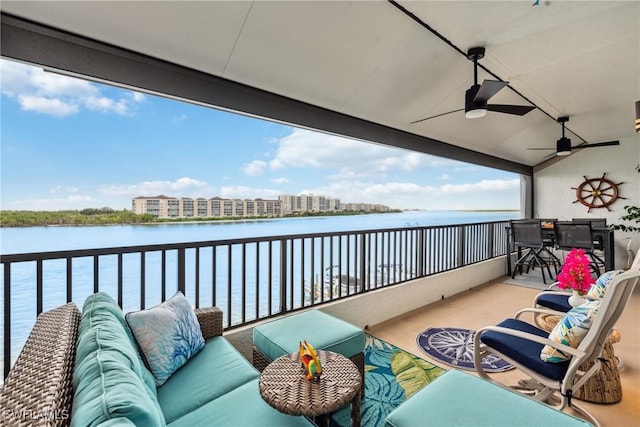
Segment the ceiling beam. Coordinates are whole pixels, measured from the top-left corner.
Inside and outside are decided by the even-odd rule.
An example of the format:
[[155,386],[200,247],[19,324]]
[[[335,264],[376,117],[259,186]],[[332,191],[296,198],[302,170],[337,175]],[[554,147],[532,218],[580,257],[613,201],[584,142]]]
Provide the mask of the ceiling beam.
[[296,126],[330,133],[502,170],[530,176],[534,173],[532,167],[375,123],[235,82],[125,49],[56,29],[7,14],[1,13],[0,56],[41,66],[46,69],[104,83],[136,90]]

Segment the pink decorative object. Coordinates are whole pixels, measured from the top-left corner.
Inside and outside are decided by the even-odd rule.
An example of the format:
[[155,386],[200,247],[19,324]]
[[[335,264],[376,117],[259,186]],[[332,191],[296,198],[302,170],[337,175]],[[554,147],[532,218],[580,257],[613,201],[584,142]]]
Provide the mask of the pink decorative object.
[[591,276],[590,265],[590,260],[582,249],[573,248],[568,254],[560,273],[557,278],[559,288],[564,289],[570,289],[576,292],[583,297],[589,290],[592,284],[595,283],[595,279]]

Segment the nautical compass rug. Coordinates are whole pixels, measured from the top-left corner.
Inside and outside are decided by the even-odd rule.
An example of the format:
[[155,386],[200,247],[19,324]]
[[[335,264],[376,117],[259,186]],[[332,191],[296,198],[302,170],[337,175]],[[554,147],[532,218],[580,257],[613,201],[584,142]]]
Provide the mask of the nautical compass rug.
[[[473,343],[475,331],[467,329],[457,328],[429,328],[418,335],[416,340],[419,347],[430,357],[449,366],[467,370],[475,371],[475,367],[473,359],[474,349]],[[483,369],[487,372],[503,372],[514,368],[506,361],[494,355],[489,355],[482,359]]]

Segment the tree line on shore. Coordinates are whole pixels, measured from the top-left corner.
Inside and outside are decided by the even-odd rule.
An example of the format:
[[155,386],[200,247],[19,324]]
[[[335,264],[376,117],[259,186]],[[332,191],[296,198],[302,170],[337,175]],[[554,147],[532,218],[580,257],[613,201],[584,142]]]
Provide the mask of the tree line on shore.
[[116,211],[110,208],[100,208],[96,209],[71,210],[53,211],[0,211],[0,227],[15,227],[44,226],[53,225],[66,226],[126,224],[136,224],[154,222],[156,221],[156,217],[152,215],[139,215],[127,210]]
[[[227,217],[205,218],[194,217],[188,218],[159,218],[150,214],[136,214],[126,209],[119,211],[106,207],[77,210],[51,211],[18,211],[12,210],[0,211],[0,227],[60,226],[114,225],[119,224],[147,224],[173,222],[182,222],[230,220],[264,219],[264,216],[246,217]],[[343,215],[352,215],[370,213],[358,211],[338,211],[334,212],[309,212],[288,214],[283,217]]]

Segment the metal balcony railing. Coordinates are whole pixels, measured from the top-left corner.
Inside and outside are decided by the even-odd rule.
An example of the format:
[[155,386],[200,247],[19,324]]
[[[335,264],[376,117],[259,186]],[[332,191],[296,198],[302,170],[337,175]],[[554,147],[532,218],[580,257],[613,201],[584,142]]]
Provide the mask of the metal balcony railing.
[[0,261],[3,267],[3,306],[2,352],[5,377],[23,345],[38,314],[67,302],[74,302],[80,307],[89,294],[103,290],[112,295],[125,312],[144,309],[160,303],[180,290],[197,307],[214,305],[222,308],[225,314],[224,327],[229,329],[274,316],[465,266],[506,254],[506,221],[482,223],[277,236],[183,243],[2,255]]

